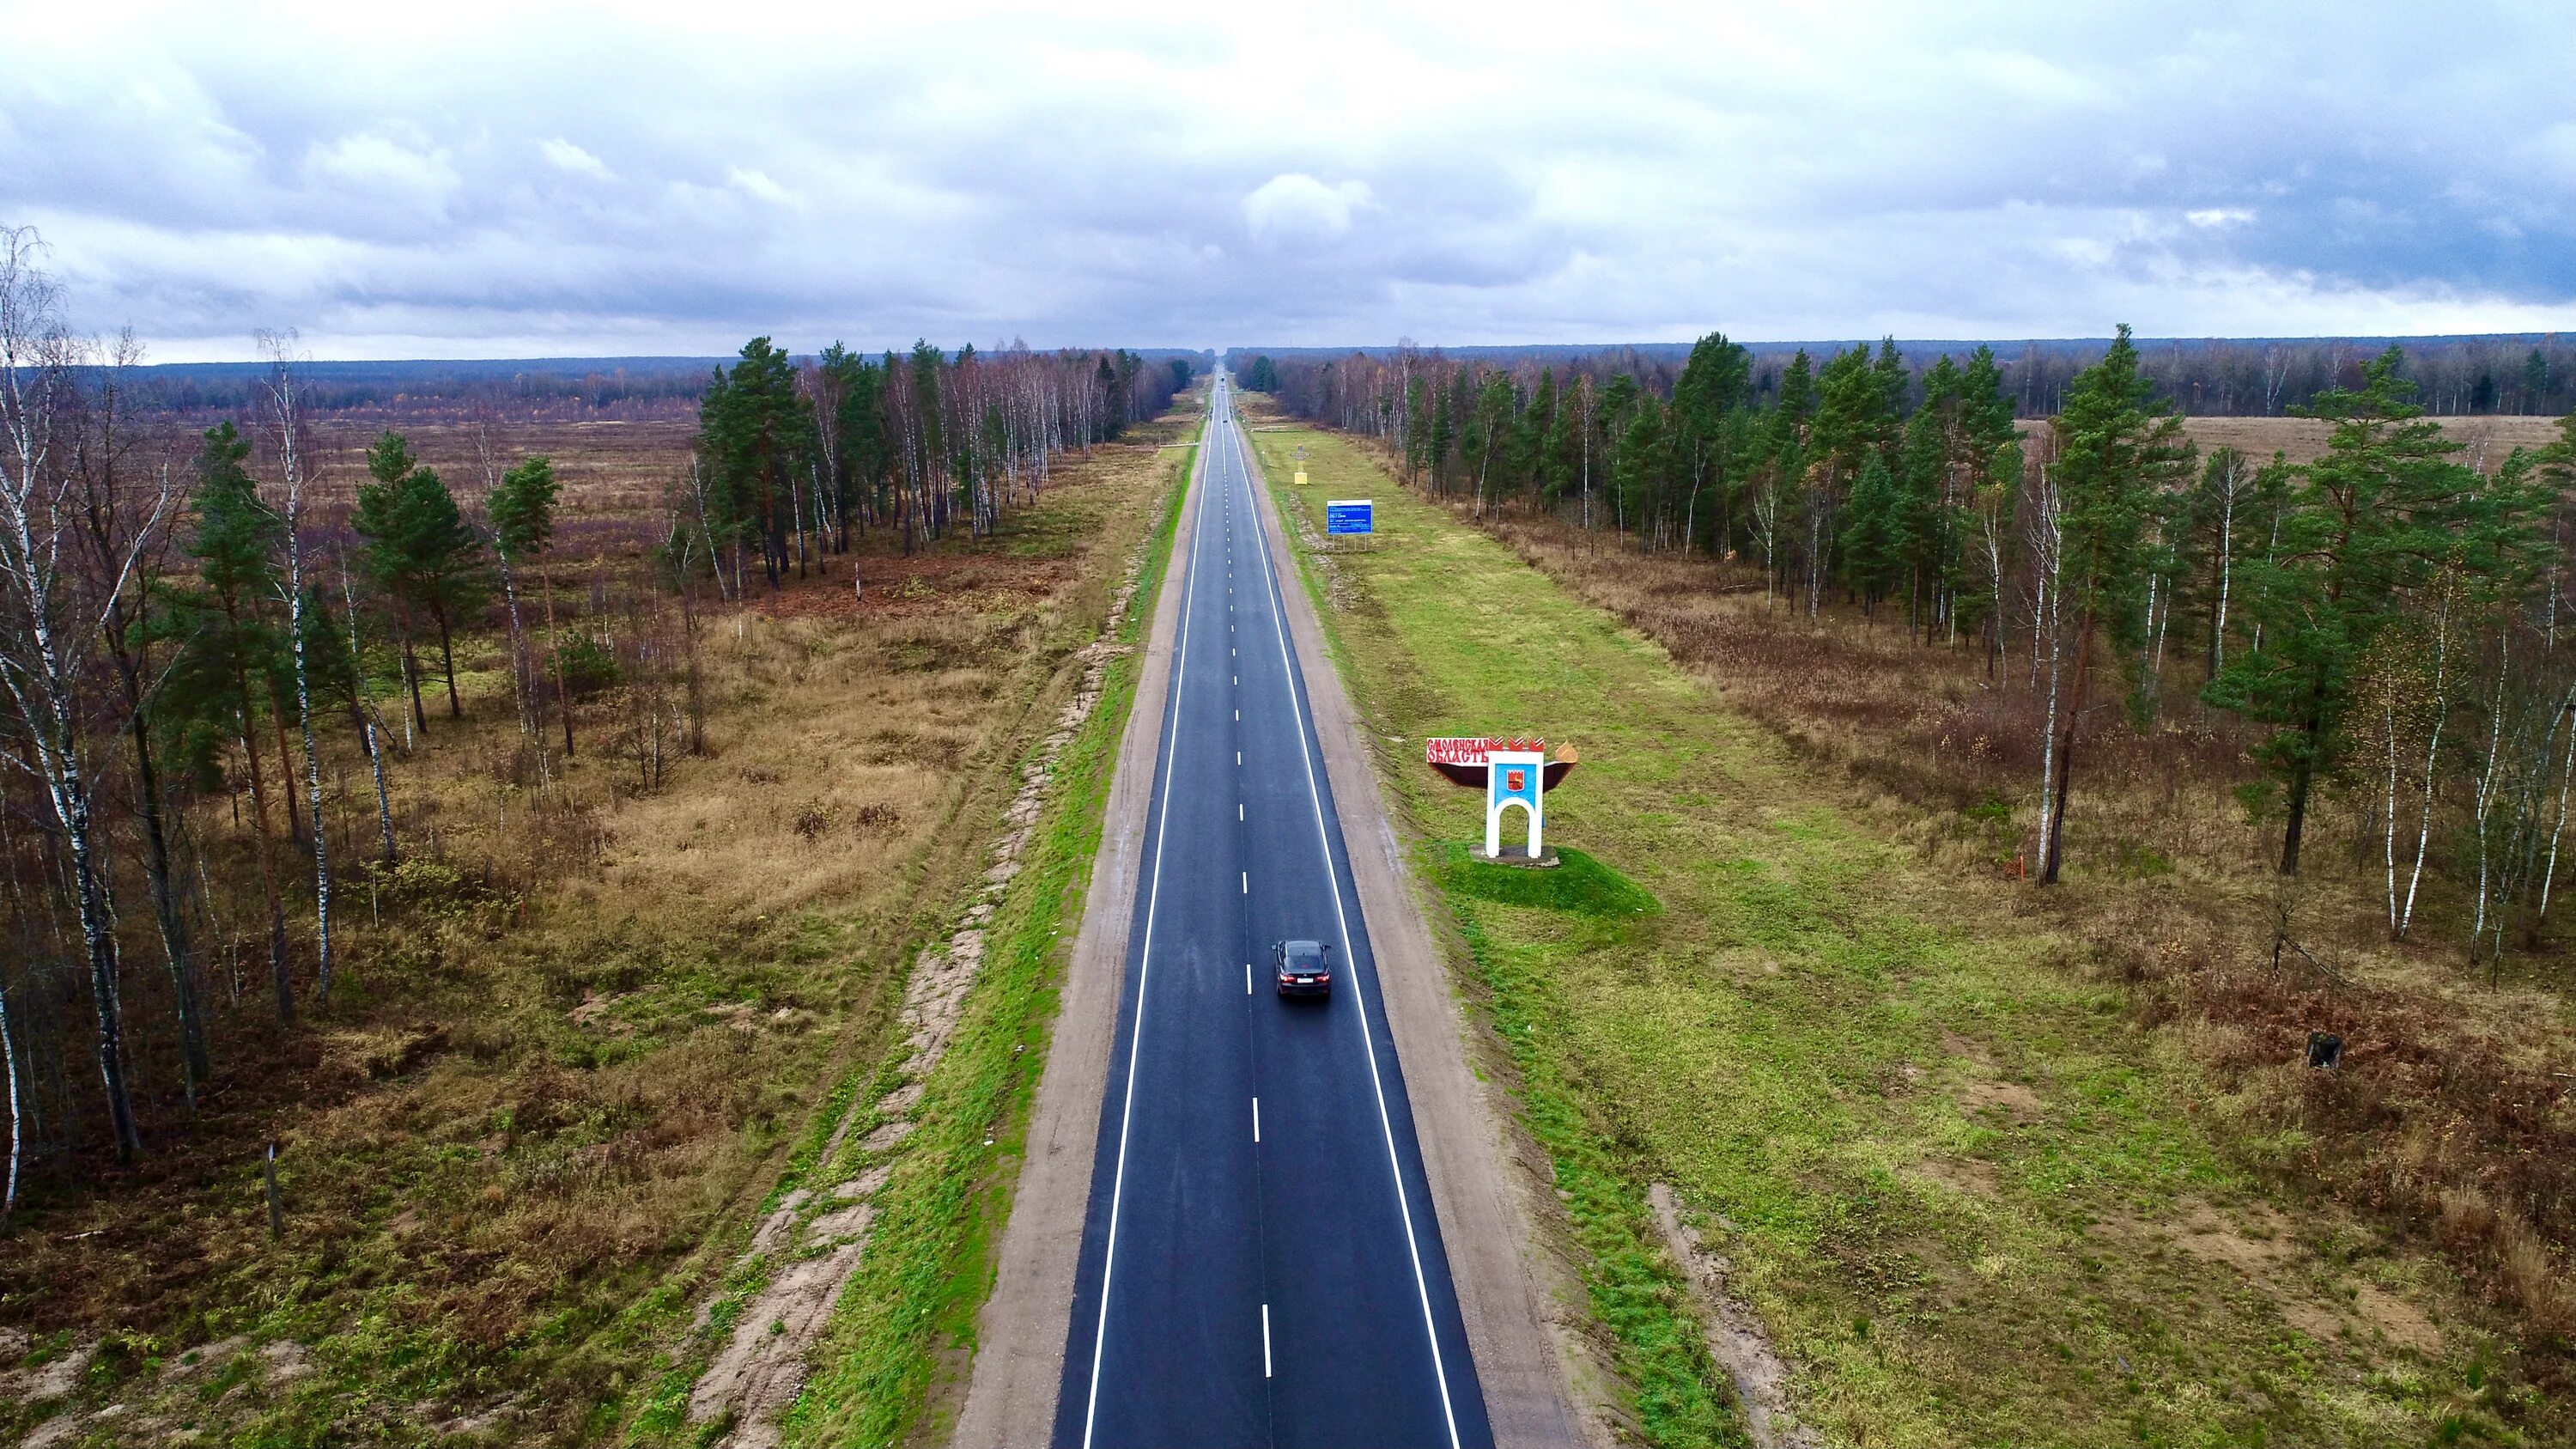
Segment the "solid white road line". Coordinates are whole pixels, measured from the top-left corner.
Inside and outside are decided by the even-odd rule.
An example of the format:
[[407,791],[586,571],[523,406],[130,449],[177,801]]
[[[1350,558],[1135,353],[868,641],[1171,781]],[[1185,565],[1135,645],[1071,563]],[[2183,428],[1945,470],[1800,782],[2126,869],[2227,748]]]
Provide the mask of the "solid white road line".
[[1149,890],[1148,912],[1141,949],[1136,1012],[1131,1035],[1129,1073],[1122,1104],[1118,1152],[1113,1174],[1113,1198],[1104,1251],[1103,1279],[1083,1437],[1085,1449],[1091,1448],[1111,1295],[1116,1242],[1123,1194],[1124,1163],[1130,1134],[1138,1056],[1147,1013],[1151,952],[1172,789],[1172,771],[1180,735],[1192,608],[1199,555],[1203,552],[1203,511],[1194,530],[1188,593],[1183,602],[1183,627],[1165,742],[1165,796],[1157,827],[1155,872]]
[[[1284,629],[1284,597],[1269,558],[1265,541],[1256,551],[1262,560],[1267,598],[1273,603],[1274,624],[1309,788],[1311,806],[1336,913],[1344,959],[1349,966],[1362,1047],[1368,1066],[1424,1320],[1451,1449],[1460,1449],[1458,1431],[1427,1286],[1376,1056],[1368,1035],[1366,997],[1351,949],[1347,917],[1333,862],[1315,774],[1314,749],[1307,744],[1307,721],[1296,688],[1293,659]],[[1250,465],[1245,461],[1241,431],[1230,429],[1227,437],[1249,484]],[[1255,510],[1256,531],[1263,529]]]

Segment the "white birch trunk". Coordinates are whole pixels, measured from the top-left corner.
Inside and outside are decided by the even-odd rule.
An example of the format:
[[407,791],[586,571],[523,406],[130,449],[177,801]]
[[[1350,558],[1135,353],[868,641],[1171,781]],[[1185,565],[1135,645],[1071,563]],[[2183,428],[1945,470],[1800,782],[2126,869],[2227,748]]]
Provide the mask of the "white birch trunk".
[[285,588],[296,695],[313,840],[317,902],[317,999],[327,1006],[333,980],[334,958],[331,924],[332,886],[322,780],[312,716],[309,666],[304,627],[305,594],[300,536],[301,506],[306,476],[301,448],[299,404],[291,354],[293,335],[270,333],[260,339],[273,364],[268,389],[286,485],[284,531],[289,565]]

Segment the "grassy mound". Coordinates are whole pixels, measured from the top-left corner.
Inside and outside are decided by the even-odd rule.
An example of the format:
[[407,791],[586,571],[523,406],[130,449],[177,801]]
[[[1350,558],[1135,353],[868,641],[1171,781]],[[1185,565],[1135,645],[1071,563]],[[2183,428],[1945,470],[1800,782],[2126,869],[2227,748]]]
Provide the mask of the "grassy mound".
[[1445,892],[1510,905],[1545,909],[1622,922],[1662,913],[1661,901],[1634,881],[1584,851],[1558,847],[1560,863],[1555,869],[1535,869],[1476,861],[1465,843],[1447,842],[1440,847],[1439,880]]

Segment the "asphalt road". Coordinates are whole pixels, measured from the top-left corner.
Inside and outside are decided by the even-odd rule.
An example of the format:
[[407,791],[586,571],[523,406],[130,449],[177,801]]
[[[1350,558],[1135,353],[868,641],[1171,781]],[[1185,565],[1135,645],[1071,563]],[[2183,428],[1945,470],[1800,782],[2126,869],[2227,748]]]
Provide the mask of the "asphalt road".
[[[1492,1439],[1431,1202],[1356,892],[1281,606],[1262,531],[1277,524],[1258,492],[1233,419],[1229,379],[1219,376],[1186,585],[1117,1028],[1070,1316],[1053,1439],[1060,1446],[1486,1446]],[[1327,1001],[1280,1000],[1268,979],[1271,944],[1296,935],[1333,945],[1336,990]]]

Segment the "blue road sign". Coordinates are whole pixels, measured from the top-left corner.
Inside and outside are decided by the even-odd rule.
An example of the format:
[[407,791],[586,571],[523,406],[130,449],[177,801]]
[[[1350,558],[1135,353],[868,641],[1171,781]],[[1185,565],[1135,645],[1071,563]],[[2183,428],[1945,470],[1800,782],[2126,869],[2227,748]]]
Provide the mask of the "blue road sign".
[[1361,499],[1357,500],[1326,500],[1326,532],[1333,535],[1346,534],[1373,534],[1373,500]]

